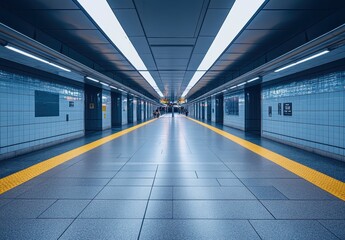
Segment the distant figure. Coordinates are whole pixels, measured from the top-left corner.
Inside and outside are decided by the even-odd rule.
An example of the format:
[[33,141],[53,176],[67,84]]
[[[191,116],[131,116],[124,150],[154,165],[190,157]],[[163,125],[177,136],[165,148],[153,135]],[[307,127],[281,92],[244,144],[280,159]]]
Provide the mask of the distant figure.
[[157,109],[156,108],[156,113],[155,113],[157,118],[159,118],[160,114],[159,110]]
[[153,114],[153,118],[156,118],[156,111],[154,109]]
[[185,113],[186,116],[188,116],[188,110],[186,110]]

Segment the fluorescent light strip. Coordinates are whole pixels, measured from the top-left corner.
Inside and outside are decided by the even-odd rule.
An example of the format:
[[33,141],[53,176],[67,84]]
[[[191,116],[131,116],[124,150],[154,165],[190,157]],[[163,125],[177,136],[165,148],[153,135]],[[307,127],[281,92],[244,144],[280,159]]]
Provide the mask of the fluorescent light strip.
[[256,78],[251,79],[245,82],[248,83],[255,81],[259,79],[259,77],[254,77]]
[[110,88],[115,89],[119,89],[115,87],[113,87],[115,86],[110,86]]
[[204,73],[209,70],[214,63],[229,45],[248,22],[266,0],[237,0],[232,7],[228,14],[219,31],[198,68],[188,85],[185,91],[183,92],[182,97],[186,96],[191,88],[199,81],[204,74],[200,75],[199,71],[204,71]]
[[108,4],[106,0],[78,0],[79,3],[84,9],[92,18],[102,30],[108,37],[116,46],[128,60],[143,77],[153,88],[159,90],[154,90],[159,94],[160,98],[164,96],[157,86],[156,83],[147,69],[144,63],[135,49],[114,13]]
[[105,86],[109,86],[109,84],[102,82],[99,83]]
[[53,63],[38,57],[34,55],[19,49],[12,46],[6,45],[5,48],[6,48],[13,51],[23,55],[31,58],[44,63],[68,72],[70,72],[72,71],[68,69]]
[[328,50],[326,50],[321,52],[306,58],[294,63],[288,65],[278,69],[273,72],[279,72],[289,68],[295,66],[299,64],[310,60],[318,57],[328,53],[331,51]]
[[87,76],[86,78],[89,80],[99,83],[100,81],[93,78]]
[[230,87],[230,89],[233,89],[237,87],[238,86],[234,86]]
[[246,82],[241,83],[236,85],[238,88],[238,86],[242,86],[246,84]]

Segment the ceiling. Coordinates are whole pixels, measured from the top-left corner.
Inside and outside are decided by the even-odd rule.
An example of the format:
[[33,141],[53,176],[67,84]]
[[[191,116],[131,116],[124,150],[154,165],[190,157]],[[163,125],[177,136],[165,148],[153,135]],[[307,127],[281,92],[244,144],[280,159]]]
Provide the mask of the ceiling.
[[[176,99],[181,96],[202,60],[235,0],[107,0],[110,6],[160,89],[166,97]],[[213,66],[186,96],[192,99],[245,73],[305,43],[314,39],[340,25],[345,23],[345,0],[291,0],[287,1],[275,0],[266,1],[263,6],[216,62]],[[74,0],[13,0],[0,2],[0,18],[1,22],[34,39],[82,63],[92,67],[96,70],[140,92],[155,98],[160,98],[153,89],[110,41]]]

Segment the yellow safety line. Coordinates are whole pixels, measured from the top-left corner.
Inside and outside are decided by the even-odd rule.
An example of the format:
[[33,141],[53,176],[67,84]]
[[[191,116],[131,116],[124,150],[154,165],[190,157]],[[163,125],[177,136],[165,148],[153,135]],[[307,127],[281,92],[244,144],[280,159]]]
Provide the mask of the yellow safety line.
[[204,123],[188,117],[191,120],[217,133],[251,151],[273,162],[295,174],[304,179],[312,183],[320,188],[341,199],[345,201],[345,183],[313,169],[292,160],[258,145],[252,143],[243,139],[209,125]]
[[90,143],[74,149],[34,165],[25,169],[10,175],[1,179],[0,180],[0,194],[1,194],[24,183],[41,174],[49,170],[80,155],[100,146],[119,137],[135,130],[139,128],[156,120],[155,119],[148,121],[124,130],[100,139]]

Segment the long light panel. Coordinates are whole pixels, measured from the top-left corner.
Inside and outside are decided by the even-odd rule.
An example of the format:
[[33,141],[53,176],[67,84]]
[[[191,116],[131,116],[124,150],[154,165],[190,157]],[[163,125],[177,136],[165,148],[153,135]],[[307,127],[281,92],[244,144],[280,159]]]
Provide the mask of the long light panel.
[[308,57],[296,62],[283,67],[275,70],[274,72],[279,72],[292,67],[302,63],[318,57],[330,52],[329,50],[325,50],[323,51]]
[[36,56],[32,54],[17,48],[13,46],[7,45],[5,45],[5,49],[6,48],[10,50],[18,53],[31,58],[44,63],[52,66],[59,69],[69,72],[71,72],[72,71],[68,69],[54,63],[50,62],[46,60]]
[[236,0],[234,4],[228,14],[219,31],[199,66],[182,95],[182,97],[185,97],[191,89],[211,67],[219,57],[253,16],[265,1],[266,0]]
[[164,97],[162,93],[156,84],[156,83],[147,69],[144,63],[129,39],[126,33],[119,22],[114,13],[108,4],[106,0],[77,0],[84,9],[92,18],[102,30],[108,37],[116,46],[128,60],[139,72],[143,77],[153,88],[159,95],[160,97]]

